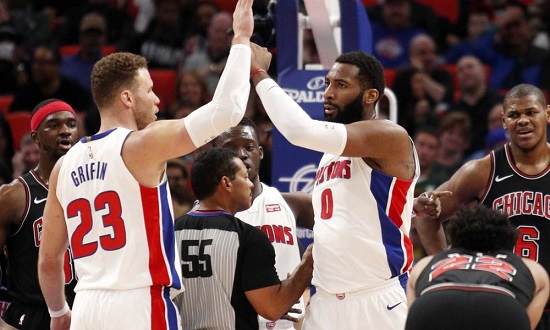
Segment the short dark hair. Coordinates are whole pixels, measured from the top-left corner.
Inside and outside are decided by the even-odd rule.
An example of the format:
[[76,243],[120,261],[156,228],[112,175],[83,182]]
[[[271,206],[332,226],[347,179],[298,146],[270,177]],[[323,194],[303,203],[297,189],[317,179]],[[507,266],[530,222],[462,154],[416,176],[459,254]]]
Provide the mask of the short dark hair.
[[[259,127],[258,129],[258,127],[253,120],[247,117],[243,117],[243,119],[234,127],[241,126],[247,126],[252,128],[254,132],[254,136],[257,142],[260,143]],[[214,146],[219,146],[221,138],[224,134],[225,133],[222,133],[216,137],[212,142],[213,147]]]
[[198,200],[200,200],[212,196],[215,192],[218,184],[223,176],[227,176],[231,180],[235,179],[238,167],[233,160],[240,158],[234,150],[227,148],[212,147],[201,152],[193,162],[191,170],[191,185],[194,193]]
[[135,81],[139,69],[143,68],[147,69],[147,60],[142,56],[130,53],[123,52],[119,52],[108,55],[97,62],[92,69],[91,78],[91,90],[95,103],[100,109],[111,104],[115,99],[121,90],[130,89]]
[[184,179],[188,179],[189,177],[189,175],[186,163],[182,160],[178,158],[174,158],[167,161],[167,168],[177,168],[181,170],[183,175]]
[[506,112],[506,106],[510,99],[516,99],[531,96],[535,96],[540,105],[544,108],[546,107],[546,101],[545,97],[543,93],[540,89],[533,85],[529,84],[519,84],[510,89],[506,94],[504,98],[503,104],[504,112]]
[[462,207],[458,212],[447,228],[447,233],[450,241],[453,248],[463,248],[470,251],[486,253],[494,251],[503,250],[512,251],[515,245],[518,236],[517,229],[509,220],[507,215],[491,209],[483,205],[480,205],[473,208]]
[[386,84],[385,79],[384,70],[380,62],[373,56],[361,51],[351,51],[353,52],[344,53],[337,57],[336,63],[348,64],[353,65],[359,68],[358,78],[360,81],[362,89],[373,88],[379,91],[379,97],[377,101],[382,97]]
[[471,118],[469,114],[463,111],[454,111],[445,113],[439,122],[438,127],[438,132],[440,136],[444,133],[450,131],[455,128],[459,128],[461,133],[465,139],[469,141],[471,139],[472,129],[472,123]]
[[437,127],[429,125],[421,125],[415,130],[413,140],[417,140],[415,139],[422,133],[430,135],[436,137],[439,141],[440,136],[440,132],[437,128]]
[[46,100],[45,100],[36,105],[31,112],[31,118],[37,112],[41,109],[48,104],[49,104],[56,101],[61,101],[61,100],[53,98],[51,98]]
[[[61,61],[61,55],[58,47],[55,45],[47,43],[45,43],[38,45],[34,50],[36,53],[36,50],[40,48],[45,49],[51,52],[52,56],[52,61],[58,65]],[[35,57],[33,52],[32,59],[34,60]]]

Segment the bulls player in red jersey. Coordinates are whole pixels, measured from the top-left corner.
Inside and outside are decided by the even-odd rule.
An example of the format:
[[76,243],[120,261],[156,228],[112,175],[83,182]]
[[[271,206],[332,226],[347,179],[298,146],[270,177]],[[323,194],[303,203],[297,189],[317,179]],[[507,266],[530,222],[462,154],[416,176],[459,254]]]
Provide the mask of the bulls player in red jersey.
[[446,230],[451,242],[451,248],[434,256],[429,256],[419,261],[412,271],[407,290],[407,296],[410,307],[405,330],[428,330],[445,329],[449,330],[474,329],[534,329],[539,321],[550,291],[548,275],[542,266],[534,261],[516,256],[512,251],[519,233],[505,215],[481,205],[473,209],[462,208]]
[[[550,109],[541,90],[533,85],[521,84],[512,88],[505,96],[503,104],[502,123],[504,128],[508,130],[511,141],[483,158],[466,163],[446,182],[435,191],[447,190],[453,192],[452,196],[441,200],[441,213],[437,221],[423,219],[422,215],[415,219],[416,226],[424,247],[430,255],[442,251],[446,245],[444,233],[441,223],[454,214],[460,206],[472,203],[479,203],[508,214],[511,223],[517,226],[520,233],[515,246],[515,254],[539,262],[548,272],[550,268],[550,228],[550,145],[547,141],[547,126],[550,122]],[[550,329],[550,304],[547,304],[537,329]]]
[[[0,189],[0,247],[7,245],[8,259],[8,289],[12,302],[6,313],[5,322],[19,329],[49,329],[50,319],[45,301],[39,286],[37,270],[38,254],[41,241],[42,218],[48,191],[48,183],[51,172],[57,160],[66,153],[78,138],[75,112],[70,105],[60,100],[50,99],[39,103],[32,112],[31,123],[31,136],[34,142],[39,146],[40,160],[38,166]],[[68,301],[71,305],[75,295],[73,290],[76,283],[68,250],[65,256],[65,292]]]

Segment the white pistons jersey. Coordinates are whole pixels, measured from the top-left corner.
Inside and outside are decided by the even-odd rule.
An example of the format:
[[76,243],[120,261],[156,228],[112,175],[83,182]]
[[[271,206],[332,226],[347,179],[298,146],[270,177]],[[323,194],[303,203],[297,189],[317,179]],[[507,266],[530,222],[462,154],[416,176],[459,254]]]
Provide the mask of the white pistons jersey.
[[121,155],[122,146],[130,131],[124,128],[116,128],[87,138],[82,138],[65,156],[59,174],[57,189],[57,195],[65,214],[70,245],[73,252],[78,281],[75,291],[93,289],[126,290],[150,287],[170,287],[177,290],[181,289],[181,268],[175,242],[174,224],[170,201],[170,192],[165,178],[155,187],[144,187],[137,182],[125,165]]
[[369,288],[409,271],[413,260],[413,250],[409,235],[413,205],[414,186],[419,174],[419,164],[414,150],[416,172],[413,180],[404,180],[389,176],[369,167],[362,158],[337,156],[326,154],[322,157],[316,175],[312,196],[312,200],[315,216],[313,257],[314,261],[313,284],[324,291],[333,294],[353,292]]
[[[262,183],[262,192],[254,199],[250,208],[244,211],[236,213],[235,217],[251,225],[256,227],[266,234],[275,250],[275,265],[280,281],[286,279],[288,273],[293,273],[296,268],[301,261],[296,226],[296,220],[292,211],[281,194],[276,188],[270,187]],[[293,322],[286,320],[278,320],[273,322],[259,316],[260,329],[294,329]],[[305,310],[304,302],[302,299],[292,307],[302,310],[301,315],[292,314],[293,316],[302,317]]]

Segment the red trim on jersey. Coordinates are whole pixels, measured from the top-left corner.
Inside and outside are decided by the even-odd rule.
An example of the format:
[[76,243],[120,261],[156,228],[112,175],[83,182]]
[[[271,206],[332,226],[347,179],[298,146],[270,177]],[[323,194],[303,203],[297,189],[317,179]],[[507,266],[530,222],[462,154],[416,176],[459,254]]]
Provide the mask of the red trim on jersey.
[[494,150],[489,153],[490,157],[491,164],[490,167],[490,174],[489,174],[485,188],[479,200],[479,203],[482,204],[486,197],[491,187],[493,180],[494,175],[496,170],[495,152]]
[[27,183],[22,177],[18,177],[17,179],[21,182],[24,188],[25,192],[25,198],[26,200],[24,212],[16,225],[16,230],[12,233],[17,233],[21,228],[27,216],[30,209],[30,206],[32,202],[31,199],[32,197],[30,193],[30,189]]
[[[388,215],[391,221],[399,228],[403,225],[403,221],[402,217],[405,206],[407,202],[407,196],[408,192],[412,185],[413,181],[395,179],[394,182],[393,188],[391,192],[391,197],[390,206],[389,210]],[[405,248],[406,258],[404,266],[402,272],[410,270],[413,260],[413,248],[412,243],[409,237],[405,234],[403,234],[403,244]]]
[[547,174],[550,170],[550,165],[547,166],[544,170],[537,174],[533,175],[529,175],[523,172],[518,168],[516,167],[514,158],[513,157],[509,144],[504,145],[506,157],[511,168],[519,175],[526,178],[531,179],[537,179]]
[[47,190],[49,190],[49,188],[48,184],[44,181],[42,179],[34,170],[35,169],[32,169],[28,172],[34,177],[36,181],[40,184]]
[[166,308],[165,301],[163,298],[163,292],[162,287],[158,286],[153,286],[150,288],[151,298],[151,330],[164,330],[168,329],[166,317]]
[[146,230],[148,249],[149,247],[149,270],[151,277],[153,286],[158,285],[166,285],[170,284],[170,276],[167,270],[163,248],[162,234],[160,225],[161,221],[160,204],[157,188],[151,188],[140,186],[140,190],[145,223],[144,224]]

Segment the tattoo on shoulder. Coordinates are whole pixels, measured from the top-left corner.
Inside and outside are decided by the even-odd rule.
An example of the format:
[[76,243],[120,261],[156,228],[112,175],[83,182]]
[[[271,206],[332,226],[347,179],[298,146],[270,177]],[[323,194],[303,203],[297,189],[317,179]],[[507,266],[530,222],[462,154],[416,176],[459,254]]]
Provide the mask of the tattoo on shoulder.
[[404,161],[403,163],[405,167],[407,174],[409,174],[409,175],[411,179],[414,178],[415,170],[416,170],[415,166],[415,162],[413,161]]

